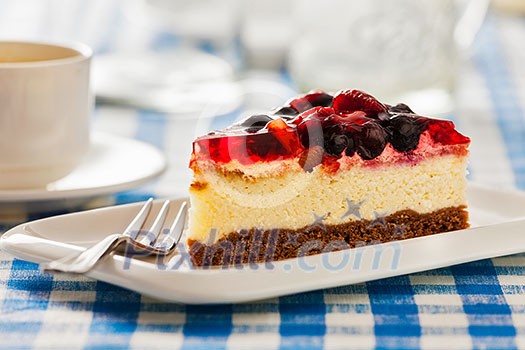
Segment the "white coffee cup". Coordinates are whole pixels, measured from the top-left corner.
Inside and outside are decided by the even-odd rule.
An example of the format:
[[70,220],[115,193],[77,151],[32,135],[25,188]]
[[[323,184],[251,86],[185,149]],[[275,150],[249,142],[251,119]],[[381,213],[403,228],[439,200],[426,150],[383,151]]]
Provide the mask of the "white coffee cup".
[[79,163],[89,147],[89,120],[92,104],[89,88],[90,61],[92,53],[90,48],[81,44],[63,45],[29,42],[0,42],[0,189],[17,189],[42,187],[69,174]]

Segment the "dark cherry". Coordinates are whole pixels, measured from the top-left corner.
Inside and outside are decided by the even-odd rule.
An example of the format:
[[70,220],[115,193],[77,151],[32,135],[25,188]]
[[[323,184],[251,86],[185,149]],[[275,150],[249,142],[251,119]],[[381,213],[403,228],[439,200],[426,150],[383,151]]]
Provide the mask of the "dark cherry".
[[356,143],[352,134],[346,133],[348,142],[345,151],[345,155],[349,157],[351,157],[355,154],[356,150]]
[[331,107],[332,105],[333,100],[333,96],[322,91],[312,91],[307,94],[303,97],[314,107]]
[[344,120],[341,122],[347,124],[351,123],[357,125],[361,125],[367,122],[371,121],[375,121],[375,119],[373,118],[367,117],[365,112],[359,111],[357,111],[350,114],[344,114],[343,116]]
[[293,108],[289,106],[284,106],[280,108],[279,108],[273,112],[274,115],[287,116],[295,116],[299,114],[300,113]]
[[338,117],[334,114],[334,110],[332,108],[324,107],[316,107],[302,113],[292,120],[291,123],[296,125],[302,143],[304,147],[323,146],[324,142],[324,130],[327,125],[336,124],[328,122],[331,118]]
[[400,103],[394,106],[388,106],[388,111],[392,113],[405,113],[414,114],[414,113],[409,106],[403,103]]
[[300,125],[303,121],[314,120],[323,123],[331,118],[342,118],[335,114],[334,108],[324,107],[315,107],[302,113],[296,117],[291,121],[293,124]]
[[326,153],[335,157],[340,157],[342,153],[347,147],[349,142],[348,137],[345,132],[345,127],[340,124],[336,125],[332,125],[325,128],[324,133],[324,149]]
[[356,150],[359,155],[365,160],[370,160],[375,158],[379,156],[383,151],[386,146],[387,142],[388,134],[386,130],[380,125],[376,122],[373,121],[369,121],[360,126],[360,131],[355,134],[356,140]]
[[387,112],[387,107],[372,96],[364,92],[357,90],[345,90],[340,92],[334,97],[333,104],[333,108],[339,113],[343,113],[348,114],[357,111],[363,111],[370,117],[377,117],[378,114]]
[[273,120],[273,118],[267,115],[261,114],[257,114],[259,115],[253,115],[246,118],[242,120],[235,124],[242,126],[247,127],[257,126],[261,126],[264,127],[267,123]]
[[249,133],[254,133],[264,128],[269,122],[273,120],[271,117],[263,114],[253,115],[242,120],[235,124],[234,123],[234,127],[239,127],[243,129]]
[[304,121],[300,124],[297,127],[301,142],[305,148],[316,146],[323,146],[323,138],[324,134],[322,124],[317,120],[313,119],[309,119]]
[[332,105],[333,97],[330,95],[322,91],[311,91],[305,95],[294,99],[290,100],[284,108],[289,107],[296,111],[300,113],[307,111],[315,107],[329,107]]
[[407,152],[416,148],[419,142],[420,136],[421,134],[427,127],[426,123],[424,123],[418,118],[411,115],[401,114],[397,114],[394,118],[390,119],[388,129],[390,133],[389,137],[389,141],[396,150],[400,152]]

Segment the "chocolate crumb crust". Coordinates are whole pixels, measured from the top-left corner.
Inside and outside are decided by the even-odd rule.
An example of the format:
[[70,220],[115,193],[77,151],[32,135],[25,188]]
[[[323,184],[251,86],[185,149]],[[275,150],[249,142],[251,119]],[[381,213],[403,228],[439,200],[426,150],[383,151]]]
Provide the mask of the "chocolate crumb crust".
[[314,225],[297,230],[278,229],[270,230],[264,230],[252,229],[229,233],[214,244],[208,245],[198,241],[189,240],[189,253],[194,266],[227,266],[248,263],[257,263],[275,261],[375,244],[430,235],[439,233],[468,228],[468,213],[465,206],[444,208],[427,214],[420,214],[412,210],[404,210],[373,220],[360,220],[337,225]]

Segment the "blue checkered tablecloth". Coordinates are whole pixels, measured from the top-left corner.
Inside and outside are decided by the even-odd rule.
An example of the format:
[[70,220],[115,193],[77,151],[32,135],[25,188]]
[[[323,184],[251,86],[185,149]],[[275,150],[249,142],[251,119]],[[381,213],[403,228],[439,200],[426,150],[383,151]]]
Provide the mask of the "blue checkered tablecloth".
[[[0,348],[132,348],[235,349],[240,348],[281,349],[414,348],[437,349],[506,349],[525,348],[525,255],[521,254],[476,262],[394,278],[249,303],[213,306],[195,306],[167,303],[81,276],[42,274],[37,265],[13,258],[0,251]],[[525,188],[525,19],[490,15],[478,36],[471,64],[465,67],[458,86],[459,106],[454,117],[460,129],[473,138],[470,175],[473,180],[495,186]],[[111,201],[119,203],[141,200],[151,195],[162,196],[183,195],[190,176],[186,165],[191,139],[201,131],[226,125],[238,115],[229,115],[210,120],[204,125],[195,125],[192,120],[180,121],[160,113],[99,107],[94,115],[93,128],[151,143],[165,151],[171,163],[170,170],[159,179],[144,187],[115,195]],[[98,49],[101,53],[116,44],[109,38],[101,37]],[[31,220],[35,216],[21,216],[15,220]],[[12,221],[1,222],[6,228]]]

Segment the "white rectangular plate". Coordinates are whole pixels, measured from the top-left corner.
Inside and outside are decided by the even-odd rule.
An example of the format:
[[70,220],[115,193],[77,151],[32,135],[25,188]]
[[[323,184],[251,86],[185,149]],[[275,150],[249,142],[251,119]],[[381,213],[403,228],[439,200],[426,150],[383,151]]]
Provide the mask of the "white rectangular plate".
[[[268,264],[256,264],[230,268],[192,269],[180,253],[168,259],[150,260],[131,259],[120,255],[114,255],[98,264],[87,276],[133,290],[146,295],[169,301],[196,304],[242,302],[386,278],[493,257],[525,252],[525,193],[516,191],[508,192],[471,185],[468,191],[471,225],[470,229],[346,250],[293,259]],[[122,231],[138,211],[141,203],[99,209],[38,220],[20,225],[5,233],[0,240],[0,248],[18,258],[39,263],[59,258],[93,244],[109,234]],[[187,199],[174,200],[175,206]]]

